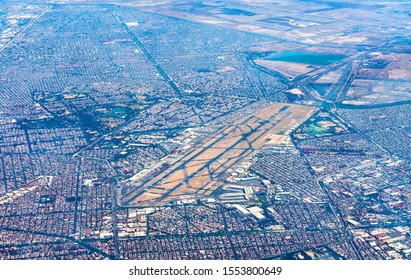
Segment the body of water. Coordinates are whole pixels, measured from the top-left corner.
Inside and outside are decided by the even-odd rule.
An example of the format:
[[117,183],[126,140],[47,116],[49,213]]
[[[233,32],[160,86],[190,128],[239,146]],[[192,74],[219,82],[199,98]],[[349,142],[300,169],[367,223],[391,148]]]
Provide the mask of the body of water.
[[346,57],[345,55],[335,54],[326,54],[316,53],[302,52],[286,51],[270,56],[266,57],[263,59],[275,61],[291,62],[304,64],[317,65],[328,65],[340,60]]

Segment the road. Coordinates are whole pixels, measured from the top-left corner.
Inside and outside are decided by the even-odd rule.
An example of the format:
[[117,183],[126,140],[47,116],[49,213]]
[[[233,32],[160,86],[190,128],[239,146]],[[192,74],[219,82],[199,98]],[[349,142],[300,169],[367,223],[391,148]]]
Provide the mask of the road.
[[2,47],[0,49],[0,54],[9,46],[22,34],[36,22],[46,13],[52,9],[52,7],[49,7],[45,10],[37,17],[30,23],[25,27],[17,33],[16,32],[15,36]]
[[120,23],[126,30],[128,34],[132,37],[133,40],[152,63],[158,71],[161,76],[166,80],[171,87],[176,93],[178,97],[182,97],[182,93],[181,91],[177,85],[173,80],[159,64],[154,58],[144,45],[142,41],[132,32],[124,21],[117,15],[116,15],[114,11],[110,11],[113,15]]

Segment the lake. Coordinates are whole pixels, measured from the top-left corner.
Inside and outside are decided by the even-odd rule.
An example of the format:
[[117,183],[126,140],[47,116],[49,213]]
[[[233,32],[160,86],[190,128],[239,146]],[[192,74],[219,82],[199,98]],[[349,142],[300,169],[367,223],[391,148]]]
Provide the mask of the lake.
[[335,54],[328,54],[314,53],[304,52],[287,51],[263,58],[266,60],[290,62],[305,64],[316,65],[328,65],[340,60],[346,57],[345,55]]

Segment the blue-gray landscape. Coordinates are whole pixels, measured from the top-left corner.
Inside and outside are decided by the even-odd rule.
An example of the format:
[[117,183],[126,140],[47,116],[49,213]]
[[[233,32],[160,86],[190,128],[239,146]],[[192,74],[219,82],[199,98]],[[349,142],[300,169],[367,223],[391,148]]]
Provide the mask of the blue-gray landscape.
[[265,259],[364,260],[411,259],[411,10],[409,1],[267,0],[165,0],[71,1],[0,0],[0,259],[43,259],[224,260]]

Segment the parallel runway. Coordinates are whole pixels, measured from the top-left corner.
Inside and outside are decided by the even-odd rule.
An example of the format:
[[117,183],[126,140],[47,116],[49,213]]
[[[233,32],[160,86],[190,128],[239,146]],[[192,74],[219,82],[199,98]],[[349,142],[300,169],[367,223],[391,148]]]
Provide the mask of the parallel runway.
[[249,160],[260,151],[272,134],[283,134],[294,125],[303,123],[314,112],[313,108],[297,105],[276,103],[251,116],[247,117],[232,125],[225,126],[203,141],[201,145],[193,148],[183,157],[173,163],[161,173],[133,188],[128,188],[120,198],[120,206],[158,206],[170,201],[179,200],[185,195],[207,197],[224,184],[224,177],[229,169],[235,168],[238,164]]

